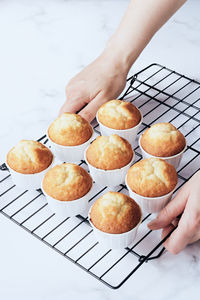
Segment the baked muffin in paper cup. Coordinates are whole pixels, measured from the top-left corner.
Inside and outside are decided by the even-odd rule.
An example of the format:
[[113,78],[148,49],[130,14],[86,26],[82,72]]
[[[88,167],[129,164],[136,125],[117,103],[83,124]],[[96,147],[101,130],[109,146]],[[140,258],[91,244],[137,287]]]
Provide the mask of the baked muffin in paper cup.
[[46,173],[43,179],[42,184],[42,190],[46,198],[48,203],[51,210],[59,216],[64,217],[69,217],[84,213],[89,209],[89,204],[88,202],[91,197],[92,193],[93,183],[91,176],[81,167],[75,164],[69,163],[62,163],[64,164],[57,165]]
[[13,181],[16,185],[25,189],[40,189],[42,180],[46,172],[53,166],[54,162],[54,157],[52,153],[46,146],[39,142],[30,140],[22,140],[8,152],[6,162],[10,172]]
[[121,193],[113,192],[108,192],[101,197],[94,203],[90,209],[88,216],[91,227],[92,226],[96,240],[103,245],[108,248],[115,249],[122,249],[127,247],[133,242],[136,237],[138,228],[142,220],[142,212],[138,204],[132,199],[126,195]]
[[101,135],[108,136],[112,134],[116,134],[124,138],[133,146],[136,139],[139,128],[142,122],[142,112],[131,103],[120,100],[111,100],[102,105],[96,114],[96,118],[100,128]]
[[117,135],[112,135],[110,136],[100,136],[86,149],[84,154],[84,158],[89,167],[90,173],[94,181],[99,184],[114,187],[120,184],[124,183],[126,174],[133,162],[135,157],[134,151],[133,151],[129,142]]

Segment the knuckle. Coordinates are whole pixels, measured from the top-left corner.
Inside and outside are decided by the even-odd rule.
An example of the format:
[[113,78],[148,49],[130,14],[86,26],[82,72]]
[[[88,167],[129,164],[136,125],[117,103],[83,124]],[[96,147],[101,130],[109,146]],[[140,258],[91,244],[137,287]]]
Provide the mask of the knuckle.
[[76,101],[74,102],[79,101],[85,96],[86,93],[86,90],[85,90],[77,84],[68,84],[65,89],[66,98],[69,100]]
[[73,86],[72,88],[71,85],[70,84],[66,86],[65,92],[67,97],[73,96],[74,90]]

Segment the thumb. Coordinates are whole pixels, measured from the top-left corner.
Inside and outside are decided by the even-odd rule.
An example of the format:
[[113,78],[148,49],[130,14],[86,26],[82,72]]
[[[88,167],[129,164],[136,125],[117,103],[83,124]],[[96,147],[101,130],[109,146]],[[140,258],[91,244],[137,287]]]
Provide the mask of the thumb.
[[106,97],[100,92],[88,105],[79,112],[79,114],[89,122],[91,122],[95,117],[98,110],[101,105],[107,101]]
[[186,205],[187,200],[188,196],[187,189],[185,189],[185,185],[178,193],[175,197],[175,198],[170,201],[166,207],[164,207],[158,215],[156,219],[152,220],[148,225],[149,229],[154,230],[160,229],[166,227],[171,224],[174,219],[182,213]]
[[63,105],[62,106],[59,112],[59,116],[66,112],[73,113],[75,113],[81,109],[86,103],[83,98],[81,99],[77,99],[79,100],[73,99],[74,100],[67,99]]
[[63,113],[65,112],[76,113],[80,110],[91,100],[90,93],[90,92],[86,87],[84,82],[81,81],[75,84],[69,84],[66,88],[66,100],[59,112],[59,116]]

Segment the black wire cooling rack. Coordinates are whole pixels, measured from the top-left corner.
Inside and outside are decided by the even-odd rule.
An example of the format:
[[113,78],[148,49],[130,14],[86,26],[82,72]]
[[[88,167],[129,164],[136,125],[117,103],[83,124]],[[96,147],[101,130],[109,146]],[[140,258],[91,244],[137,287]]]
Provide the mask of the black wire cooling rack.
[[[0,172],[0,212],[5,216],[26,230],[41,241],[86,271],[100,281],[110,287],[115,289],[118,288],[130,278],[145,262],[159,258],[165,250],[162,246],[164,240],[160,241],[160,232],[155,232],[148,230],[147,224],[152,217],[150,214],[145,217],[138,231],[137,239],[128,248],[121,250],[115,250],[107,249],[94,240],[93,231],[88,222],[86,215],[79,215],[73,218],[60,219],[54,214],[49,209],[44,196],[40,191],[25,191],[13,185],[5,163],[0,168],[3,172]],[[139,135],[148,127],[154,123],[161,122],[171,122],[182,131],[186,138],[188,146],[178,171],[179,181],[177,191],[200,167],[200,83],[187,77],[158,64],[152,64],[136,74],[127,80],[127,88],[122,98],[132,102],[142,111],[144,118]],[[91,204],[101,195],[110,189],[109,188],[95,184],[94,194],[90,201]],[[134,149],[136,154],[136,160],[141,160],[141,153],[136,141]],[[119,185],[115,190],[127,194],[127,188],[123,185]],[[48,145],[48,141],[45,135],[38,140]],[[95,120],[93,124],[96,133],[99,134],[99,128]],[[87,164],[82,160],[79,164],[87,170]]]

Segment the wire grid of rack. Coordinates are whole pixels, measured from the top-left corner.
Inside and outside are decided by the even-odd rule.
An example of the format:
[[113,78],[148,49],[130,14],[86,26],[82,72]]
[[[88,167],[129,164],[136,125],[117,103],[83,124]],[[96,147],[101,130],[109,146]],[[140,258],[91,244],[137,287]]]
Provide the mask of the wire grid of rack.
[[[148,229],[147,222],[152,218],[151,214],[145,216],[139,229],[137,237],[133,244],[127,248],[122,250],[114,250],[108,249],[96,242],[93,236],[93,231],[88,222],[87,215],[79,215],[73,218],[60,219],[53,213],[49,209],[44,196],[40,190],[36,191],[25,191],[14,185],[13,184],[5,163],[0,168],[0,212],[5,216],[26,230],[41,241],[71,261],[108,286],[115,289],[123,285],[136,271],[140,267],[146,262],[160,257],[165,250],[162,245],[163,242],[169,235],[165,239],[161,241],[159,232],[153,232]],[[177,190],[200,168],[200,83],[158,64],[152,64],[128,79],[126,90],[122,98],[132,102],[142,111],[144,118],[139,135],[152,124],[159,122],[171,122],[182,131],[186,138],[188,146],[178,171],[179,180]],[[101,195],[109,190],[109,187],[94,184],[94,193],[89,202],[91,204]],[[134,149],[136,156],[136,162],[142,158],[140,150],[136,142]],[[120,185],[114,189],[127,194],[126,186]],[[93,126],[97,135],[100,134],[98,124],[94,121]],[[48,141],[45,135],[38,140],[48,145]],[[81,160],[80,165],[88,170],[85,162]]]

